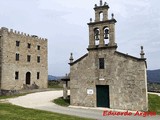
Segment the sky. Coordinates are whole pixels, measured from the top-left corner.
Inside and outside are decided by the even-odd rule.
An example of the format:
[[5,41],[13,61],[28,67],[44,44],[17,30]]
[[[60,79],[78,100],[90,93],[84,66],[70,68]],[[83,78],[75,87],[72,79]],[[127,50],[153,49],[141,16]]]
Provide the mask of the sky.
[[[48,39],[48,74],[58,76],[64,75],[69,72],[70,65],[68,65],[69,61],[70,54],[72,51],[74,59],[75,60],[88,52],[86,48],[88,47],[89,39],[89,35],[87,23],[89,23],[89,18],[95,18],[93,9],[95,4],[99,4],[99,0],[0,0],[1,5],[0,10],[0,27],[5,27],[32,35],[36,35]],[[110,19],[113,12],[117,21],[116,26],[116,42],[118,46],[117,52],[118,51],[137,57],[140,57],[140,46],[144,46],[145,57],[147,58],[147,69],[150,70],[159,69],[160,67],[160,6],[159,8],[160,0],[103,0],[103,2],[107,2],[110,6],[109,13],[109,17]]]

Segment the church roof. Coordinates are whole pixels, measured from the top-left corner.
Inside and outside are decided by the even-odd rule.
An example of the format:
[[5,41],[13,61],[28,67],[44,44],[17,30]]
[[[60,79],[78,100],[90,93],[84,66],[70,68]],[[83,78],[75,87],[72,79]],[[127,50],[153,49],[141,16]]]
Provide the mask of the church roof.
[[118,54],[124,57],[125,57],[137,60],[138,61],[144,61],[147,69],[147,65],[146,58],[139,58],[126,54],[116,51],[115,50],[115,54]]
[[139,58],[126,54],[116,51],[114,52],[122,56],[131,58],[132,59],[143,61],[147,60],[145,59],[147,58]]
[[[133,59],[139,61],[144,61],[147,62],[145,60],[147,59],[145,58],[140,58],[136,57],[123,53],[116,51],[115,50],[115,54],[121,55],[121,56]],[[72,65],[71,66],[77,63],[83,59],[88,56],[88,53],[87,53],[81,57],[73,62],[68,64]],[[146,62],[146,67],[147,67],[147,63]]]
[[71,66],[80,61],[89,55],[88,54],[87,52],[86,54],[81,57],[73,62],[68,64],[72,65]]

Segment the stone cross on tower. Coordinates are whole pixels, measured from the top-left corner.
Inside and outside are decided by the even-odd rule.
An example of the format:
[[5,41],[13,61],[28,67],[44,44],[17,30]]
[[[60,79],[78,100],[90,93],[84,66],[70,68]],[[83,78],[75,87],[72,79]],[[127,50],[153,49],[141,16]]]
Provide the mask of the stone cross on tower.
[[141,53],[140,54],[142,59],[143,59],[145,54],[143,50],[143,46],[141,46]]
[[100,5],[101,7],[103,3],[102,0],[100,0]]
[[70,60],[69,58],[70,62],[71,63],[72,63],[74,59],[73,58],[73,53],[70,54]]

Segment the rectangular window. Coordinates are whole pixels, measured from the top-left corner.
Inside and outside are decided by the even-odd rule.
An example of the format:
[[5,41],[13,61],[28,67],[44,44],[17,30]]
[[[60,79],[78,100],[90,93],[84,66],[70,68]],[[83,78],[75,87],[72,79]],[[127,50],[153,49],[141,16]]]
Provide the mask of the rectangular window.
[[28,44],[28,48],[31,48],[31,44],[29,42]]
[[40,63],[40,56],[37,56],[37,62]]
[[104,63],[104,58],[99,58],[99,69],[104,69],[105,64]]
[[37,79],[41,78],[40,77],[40,72],[37,72]]
[[27,55],[27,62],[30,62],[31,60],[31,55]]
[[19,72],[17,70],[15,73],[15,80],[18,80],[19,78]]
[[16,46],[19,47],[20,45],[20,41],[16,41]]
[[19,61],[19,53],[16,53],[16,61]]
[[37,49],[38,50],[40,50],[40,46],[38,44]]

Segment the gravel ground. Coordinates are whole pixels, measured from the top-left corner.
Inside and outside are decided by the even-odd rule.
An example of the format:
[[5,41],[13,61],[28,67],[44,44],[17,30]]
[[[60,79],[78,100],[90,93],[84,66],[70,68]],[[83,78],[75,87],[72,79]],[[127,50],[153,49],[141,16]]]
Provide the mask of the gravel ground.
[[62,96],[63,92],[64,91],[60,90],[58,91],[49,91],[34,93],[28,94],[24,96],[19,96],[21,97],[7,99],[8,101],[9,102],[15,105],[16,105],[29,108],[35,108],[39,106],[45,106],[54,104],[55,103],[51,102],[52,100]]

